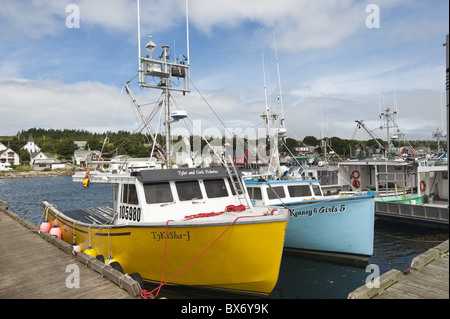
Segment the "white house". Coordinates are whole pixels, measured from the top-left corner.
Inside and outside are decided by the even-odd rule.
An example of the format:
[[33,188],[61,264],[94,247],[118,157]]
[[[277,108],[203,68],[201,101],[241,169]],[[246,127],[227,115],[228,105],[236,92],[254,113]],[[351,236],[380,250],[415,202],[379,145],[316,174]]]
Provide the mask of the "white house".
[[8,163],[12,165],[20,165],[20,159],[18,154],[11,149],[12,148],[7,147],[6,149],[2,150],[0,150],[0,163]]
[[50,154],[47,152],[32,152],[34,153],[30,153],[30,164],[34,170],[52,169],[65,168],[65,163],[64,163],[59,160],[55,158],[50,157]]
[[29,140],[26,145],[21,148],[27,150],[30,154],[33,153],[40,152],[41,148],[37,146],[34,142],[35,141]]

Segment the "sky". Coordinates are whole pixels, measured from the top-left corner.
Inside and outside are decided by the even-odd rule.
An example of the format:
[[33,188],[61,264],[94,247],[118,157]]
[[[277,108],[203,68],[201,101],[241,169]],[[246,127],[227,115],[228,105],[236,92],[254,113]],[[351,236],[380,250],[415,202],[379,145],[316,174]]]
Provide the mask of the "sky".
[[[237,133],[263,126],[261,115],[265,109],[267,91],[267,104],[278,111],[280,91],[288,137],[300,140],[308,136],[366,140],[371,137],[356,125],[355,120],[362,120],[375,136],[386,139],[379,116],[386,108],[397,111],[397,124],[408,140],[430,140],[437,129],[447,133],[445,77],[446,49],[442,46],[449,31],[449,2],[445,0],[226,0],[189,0],[189,52],[192,84],[191,91],[184,96],[178,91],[173,94],[176,101],[197,124],[197,129],[207,135],[224,134],[230,131]],[[122,85],[136,76],[138,69],[137,0],[0,0],[0,136],[10,136],[28,128],[79,129],[100,133],[120,130],[137,131],[141,123]],[[162,52],[161,45],[169,45],[173,57],[187,56],[186,15],[186,0],[140,0],[141,51],[144,56],[149,34],[156,46],[154,58]],[[141,90],[133,80],[131,86],[143,113],[150,114],[161,93],[157,90]]]

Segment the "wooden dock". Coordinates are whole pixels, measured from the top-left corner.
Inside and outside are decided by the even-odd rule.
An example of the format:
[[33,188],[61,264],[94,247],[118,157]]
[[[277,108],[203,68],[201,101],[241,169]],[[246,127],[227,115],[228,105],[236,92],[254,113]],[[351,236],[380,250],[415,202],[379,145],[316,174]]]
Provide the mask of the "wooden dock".
[[5,203],[0,201],[0,298],[5,299],[117,299],[133,299],[140,298],[140,288],[136,281],[94,258],[82,253],[74,254],[72,246],[57,238],[46,233],[39,234],[37,226],[9,211]]
[[443,243],[414,258],[409,269],[403,272],[393,269],[384,274],[379,277],[379,287],[374,287],[370,288],[365,285],[360,287],[348,295],[348,299],[449,299],[449,239]]

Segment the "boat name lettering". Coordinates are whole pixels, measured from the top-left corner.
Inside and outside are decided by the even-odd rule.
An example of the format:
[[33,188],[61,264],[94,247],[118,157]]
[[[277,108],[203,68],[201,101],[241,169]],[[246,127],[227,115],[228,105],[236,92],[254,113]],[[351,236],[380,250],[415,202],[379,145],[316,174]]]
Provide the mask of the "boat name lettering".
[[[167,234],[167,239],[186,239],[186,241],[190,241],[190,231],[186,231],[185,233],[179,233],[176,231],[168,231]],[[160,232],[151,232],[152,236],[153,234],[153,239],[157,241],[158,242],[161,240],[165,240],[166,238],[166,232],[164,231]]]
[[141,218],[141,208],[139,207],[133,206],[121,205],[119,211],[119,218],[122,219],[132,221],[140,222]]
[[334,213],[345,212],[346,210],[346,205],[344,204],[345,205],[335,206],[323,206],[319,208],[318,207],[311,209],[307,210],[293,211],[290,212],[290,216],[295,217],[303,216],[307,216],[311,217],[314,214]]
[[192,175],[204,175],[213,174],[217,174],[219,173],[218,170],[212,169],[200,169],[196,170],[190,171],[179,170],[178,172],[179,176]]

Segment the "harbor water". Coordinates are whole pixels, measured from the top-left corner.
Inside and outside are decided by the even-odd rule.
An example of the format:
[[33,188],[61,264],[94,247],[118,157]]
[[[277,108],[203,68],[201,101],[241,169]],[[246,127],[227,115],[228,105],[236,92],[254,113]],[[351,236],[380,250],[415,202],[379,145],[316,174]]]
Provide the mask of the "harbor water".
[[[274,299],[345,299],[350,292],[365,284],[366,280],[372,273],[374,266],[366,267],[370,264],[375,266],[381,275],[391,269],[406,270],[414,257],[433,247],[449,238],[448,227],[440,228],[390,222],[377,219],[375,223],[374,254],[366,263],[350,263],[343,260],[319,259],[308,256],[288,253],[283,254],[278,282],[269,298]],[[38,225],[43,220],[42,202],[47,201],[55,205],[59,210],[63,211],[96,206],[107,206],[112,204],[112,186],[108,184],[93,184],[88,188],[83,188],[81,184],[72,182],[71,177],[44,177],[40,178],[0,179],[0,200],[8,202],[9,209],[20,216]],[[213,295],[200,293],[195,294],[163,288],[158,297],[177,298],[209,298]],[[226,297],[218,295],[213,298]]]

